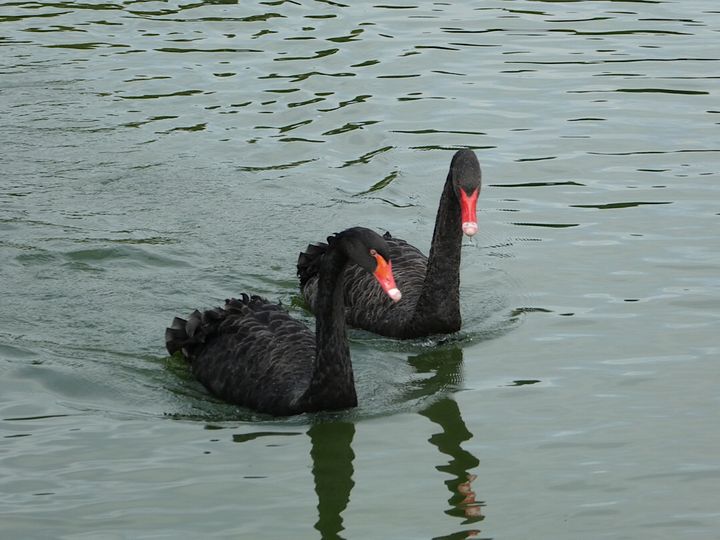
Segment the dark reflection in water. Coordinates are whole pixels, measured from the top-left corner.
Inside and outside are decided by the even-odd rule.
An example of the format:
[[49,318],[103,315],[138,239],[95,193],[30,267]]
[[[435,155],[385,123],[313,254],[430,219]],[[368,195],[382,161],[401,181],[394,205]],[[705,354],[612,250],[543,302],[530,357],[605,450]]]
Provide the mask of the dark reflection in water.
[[422,378],[409,383],[403,398],[409,400],[435,395],[439,393],[458,390],[462,381],[462,351],[457,345],[445,348],[436,349],[409,357],[408,364],[412,366],[417,374],[422,375]]
[[[439,426],[440,430],[429,438],[429,442],[440,451],[441,459],[435,469],[450,476],[444,482],[450,494],[447,500],[449,507],[444,510],[445,514],[461,519],[464,526],[484,520],[482,509],[486,503],[478,500],[473,483],[477,478],[471,471],[479,465],[479,459],[461,446],[474,436],[466,426],[457,402],[447,395],[461,387],[463,355],[461,348],[452,345],[408,357],[408,362],[418,375],[418,379],[408,383],[401,401],[428,399],[432,402],[418,413]],[[354,483],[354,451],[352,446],[356,424],[343,416],[321,414],[313,417],[313,425],[306,431],[311,441],[312,472],[317,498],[317,520],[314,526],[323,540],[343,540],[343,515],[349,503]],[[291,436],[301,435],[299,431],[259,431],[233,435],[233,442],[248,442],[260,437]],[[477,537],[479,530],[471,529],[456,532],[436,538],[445,540]]]
[[[311,440],[310,456],[312,461],[312,470],[317,498],[318,517],[314,526],[323,540],[342,540],[340,533],[344,530],[342,514],[347,507],[354,484],[353,477],[353,461],[355,456],[352,446],[355,429],[354,423],[348,421],[323,418],[321,413],[314,424],[308,429],[307,433]],[[232,435],[232,441],[240,443],[248,442],[263,437],[275,437],[298,436],[301,432],[269,431],[259,431]],[[263,476],[246,476],[246,478],[266,478]],[[221,429],[214,426],[206,426],[207,429]],[[267,447],[276,446],[267,443]]]
[[[479,466],[479,461],[473,454],[462,448],[461,443],[470,439],[474,436],[467,428],[462,418],[457,402],[450,398],[443,398],[419,413],[440,426],[441,430],[430,437],[429,442],[438,448],[441,453],[449,456],[450,460],[437,466],[436,469],[452,476],[444,482],[450,492],[449,502],[449,509],[445,510],[446,514],[463,519],[463,525],[475,523],[484,519],[482,508],[486,503],[477,500],[477,496],[473,486],[476,476],[469,471]],[[476,536],[480,531],[474,530],[460,532],[438,538],[464,538]]]
[[[479,460],[472,454],[461,446],[463,442],[470,440],[473,436],[463,421],[460,409],[456,401],[450,397],[444,396],[418,413],[440,426],[441,430],[430,437],[429,442],[451,459],[436,466],[437,470],[451,475],[444,483],[450,492],[448,500],[449,508],[445,510],[446,514],[463,519],[463,526],[483,520],[482,507],[486,504],[478,500],[472,484],[476,477],[471,471],[479,465]],[[414,397],[429,396],[457,390],[462,380],[462,369],[463,353],[459,347],[445,348],[410,357],[408,361],[419,373],[427,376],[415,384],[410,393]],[[479,534],[480,530],[463,530],[439,538],[446,539],[455,539],[475,537]]]
[[292,436],[300,435],[300,432],[276,432],[268,431],[266,432],[257,432],[241,434],[236,434],[232,436],[233,442],[238,442],[238,443],[251,441],[261,437],[265,437]]
[[314,424],[308,431],[312,443],[311,454],[313,465],[312,469],[318,501],[318,519],[314,527],[321,533],[322,540],[343,538],[339,534],[344,530],[342,515],[350,499],[350,493],[354,485],[353,476],[353,460],[355,455],[352,449],[352,442],[356,426],[350,422],[339,421]]

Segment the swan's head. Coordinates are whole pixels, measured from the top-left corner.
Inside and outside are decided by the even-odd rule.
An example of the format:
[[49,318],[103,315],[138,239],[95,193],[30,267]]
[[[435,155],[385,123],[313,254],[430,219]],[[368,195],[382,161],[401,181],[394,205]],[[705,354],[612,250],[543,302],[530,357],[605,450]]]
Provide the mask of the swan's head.
[[372,273],[385,292],[394,302],[398,302],[402,297],[400,290],[396,286],[390,260],[384,257],[374,249],[370,249],[369,253],[376,261],[376,269]]
[[481,169],[477,158],[474,152],[468,149],[464,149],[456,152],[452,160],[449,173],[455,193],[460,204],[462,229],[463,233],[468,236],[472,236],[478,232],[476,203],[481,189]]
[[355,227],[339,233],[335,237],[338,244],[350,260],[374,276],[384,291],[395,303],[403,297],[396,285],[389,254],[389,248],[385,240],[372,230],[361,227]]

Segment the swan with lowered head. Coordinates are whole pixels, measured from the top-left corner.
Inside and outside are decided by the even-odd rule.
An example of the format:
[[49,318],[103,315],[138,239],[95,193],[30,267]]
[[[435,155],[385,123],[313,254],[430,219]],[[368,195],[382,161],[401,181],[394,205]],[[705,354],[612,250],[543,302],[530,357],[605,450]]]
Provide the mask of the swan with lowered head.
[[368,229],[355,227],[329,237],[325,252],[314,261],[317,272],[317,292],[315,300],[316,330],[315,335],[301,322],[293,318],[280,306],[257,296],[242,295],[240,299],[227,300],[225,306],[201,312],[194,311],[187,320],[176,317],[166,332],[166,347],[170,354],[180,351],[190,364],[193,374],[209,391],[224,400],[265,413],[280,416],[325,410],[337,410],[357,406],[357,400],[346,332],[344,291],[345,267],[351,264],[372,276],[391,301],[399,301],[401,295],[395,284],[388,244],[382,237]]

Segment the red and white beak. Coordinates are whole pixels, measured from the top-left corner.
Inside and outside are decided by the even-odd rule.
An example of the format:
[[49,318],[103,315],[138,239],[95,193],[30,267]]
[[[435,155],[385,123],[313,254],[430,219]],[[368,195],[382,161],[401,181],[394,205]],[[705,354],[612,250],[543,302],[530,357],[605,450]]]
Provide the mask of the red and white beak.
[[392,271],[391,263],[385,260],[381,255],[374,253],[373,255],[377,262],[377,268],[373,274],[385,292],[394,302],[398,302],[402,297],[401,293],[397,287],[395,281]]
[[476,205],[479,193],[479,188],[476,188],[471,195],[467,195],[464,189],[460,188],[460,202],[461,208],[462,230],[464,234],[470,237],[476,234],[478,230],[476,209]]

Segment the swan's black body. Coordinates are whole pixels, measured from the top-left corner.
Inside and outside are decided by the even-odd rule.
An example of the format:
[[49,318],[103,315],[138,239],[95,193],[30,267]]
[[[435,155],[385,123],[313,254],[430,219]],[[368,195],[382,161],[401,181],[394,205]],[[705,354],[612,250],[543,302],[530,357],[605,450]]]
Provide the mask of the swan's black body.
[[324,410],[336,410],[357,406],[357,401],[344,320],[343,270],[349,261],[369,272],[373,272],[377,263],[368,251],[374,250],[388,261],[388,246],[380,236],[368,229],[352,228],[327,239],[329,244],[322,257],[316,260],[319,276],[315,335],[302,323],[290,317],[282,307],[257,296],[228,300],[223,308],[215,308],[202,313],[195,311],[187,320],[175,318],[171,327],[166,330],[166,346],[171,355],[179,350],[189,362],[196,377],[210,392],[227,401],[277,416]]
[[[459,294],[459,274],[463,228],[460,205],[461,189],[467,194],[480,191],[481,173],[477,158],[472,150],[459,150],[453,157],[439,205],[429,258],[413,246],[386,233],[384,237],[389,247],[397,285],[403,294],[403,300],[396,304],[389,300],[372,278],[355,265],[347,265],[344,284],[346,311],[346,320],[349,325],[394,338],[407,339],[430,335],[457,332],[461,326]],[[325,244],[308,245],[307,250],[299,255],[298,266],[301,292],[312,310],[317,313],[318,285],[318,262],[327,248]]]

